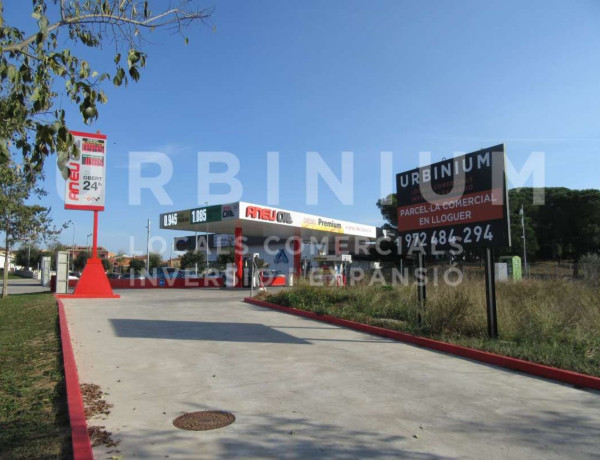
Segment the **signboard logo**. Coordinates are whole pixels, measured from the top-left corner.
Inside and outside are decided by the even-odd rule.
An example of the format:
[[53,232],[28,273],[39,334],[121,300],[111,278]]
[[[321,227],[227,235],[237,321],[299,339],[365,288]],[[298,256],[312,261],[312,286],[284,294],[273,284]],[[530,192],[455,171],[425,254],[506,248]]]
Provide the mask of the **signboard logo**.
[[284,249],[280,249],[276,255],[274,259],[274,263],[277,264],[288,264],[289,260],[287,254],[286,254]]
[[225,219],[235,218],[236,213],[235,212],[232,206],[226,205],[224,206],[222,206],[222,218]]
[[278,211],[274,209],[264,208],[259,207],[255,206],[248,206],[246,209],[246,217],[249,217],[255,219],[286,224],[293,224],[293,220],[290,212],[282,211]]
[[80,164],[75,161],[69,163],[69,176],[68,189],[69,193],[68,195],[70,200],[78,201],[79,197],[80,179]]

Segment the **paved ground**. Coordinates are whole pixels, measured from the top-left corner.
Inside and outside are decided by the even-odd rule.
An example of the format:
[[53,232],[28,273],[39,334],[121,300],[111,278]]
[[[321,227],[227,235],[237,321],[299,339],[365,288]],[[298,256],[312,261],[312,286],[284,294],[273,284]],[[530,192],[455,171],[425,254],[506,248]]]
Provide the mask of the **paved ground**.
[[[15,294],[36,293],[49,292],[51,288],[47,287],[43,287],[40,280],[23,278],[24,279],[8,279],[8,294]],[[2,291],[2,284],[0,281],[0,294]]]
[[[395,458],[433,459],[438,458],[533,458],[597,458],[600,451],[600,393],[585,391],[360,333],[242,303],[240,292],[215,290],[120,291],[120,300],[69,300],[65,302],[82,383],[97,383],[109,394],[105,398],[115,406],[106,420],[95,419],[89,424],[105,426],[121,442],[117,449],[95,448],[96,459],[120,455],[124,458],[326,458],[330,459]],[[223,429],[203,432],[180,431],[171,424],[173,419],[184,412],[217,409],[234,412],[237,422]]]

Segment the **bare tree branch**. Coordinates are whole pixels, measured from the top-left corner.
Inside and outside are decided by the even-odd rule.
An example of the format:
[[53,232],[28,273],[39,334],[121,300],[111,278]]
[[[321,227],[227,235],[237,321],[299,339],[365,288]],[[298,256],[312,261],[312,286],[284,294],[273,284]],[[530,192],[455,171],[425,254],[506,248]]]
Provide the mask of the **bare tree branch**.
[[[204,20],[211,16],[211,10],[202,10],[195,12],[189,12],[178,8],[174,8],[144,20],[138,20],[124,16],[109,14],[89,14],[65,18],[47,27],[47,32],[49,33],[61,27],[77,24],[107,24],[105,23],[120,25],[126,24],[138,27],[149,28],[162,27],[171,24],[177,24],[186,23],[195,20]],[[21,42],[6,46],[1,48],[1,53],[21,52],[36,40],[38,32],[30,36]],[[170,19],[160,22],[160,20],[172,16]]]

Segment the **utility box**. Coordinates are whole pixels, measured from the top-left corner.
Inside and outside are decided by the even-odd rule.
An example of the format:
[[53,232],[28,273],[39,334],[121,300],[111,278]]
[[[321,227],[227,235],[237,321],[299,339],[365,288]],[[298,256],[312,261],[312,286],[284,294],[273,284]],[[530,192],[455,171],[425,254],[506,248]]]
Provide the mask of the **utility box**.
[[522,267],[521,258],[518,256],[504,256],[499,258],[499,262],[507,264],[508,274],[508,278],[514,281],[522,281]]
[[56,257],[57,262],[56,263],[57,272],[56,279],[56,288],[55,292],[58,294],[68,294],[69,264],[69,253],[66,251],[58,251]]
[[236,285],[236,265],[232,263],[228,263],[227,265],[226,263],[225,276],[225,286],[228,287],[235,287]]
[[495,277],[496,281],[500,282],[504,282],[508,281],[509,277],[508,272],[508,265],[509,264],[500,262],[501,263],[496,263],[494,264],[495,272]]
[[47,287],[49,286],[50,282],[51,260],[51,258],[46,256],[42,258],[41,269],[41,282],[42,286]]

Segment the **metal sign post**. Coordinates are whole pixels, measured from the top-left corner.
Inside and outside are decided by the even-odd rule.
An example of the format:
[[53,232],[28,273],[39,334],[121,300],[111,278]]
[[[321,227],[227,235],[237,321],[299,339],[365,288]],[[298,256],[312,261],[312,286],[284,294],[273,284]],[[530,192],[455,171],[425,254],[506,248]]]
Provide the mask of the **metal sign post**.
[[496,297],[495,283],[494,260],[494,249],[488,247],[486,250],[485,273],[486,293],[487,316],[488,334],[490,338],[496,339],[498,336],[497,320]]
[[524,272],[526,277],[528,277],[527,266],[527,259],[526,240],[525,219],[524,207],[521,205],[520,213],[521,219],[522,230],[523,252]]
[[97,260],[98,256],[97,250],[98,244],[97,246],[98,230],[98,211],[94,209],[93,233],[93,237],[92,258]]
[[[417,285],[418,287],[418,301],[419,305],[418,318],[418,322],[420,325],[422,319],[421,314],[425,307],[426,301],[426,284],[425,280],[420,280]],[[424,272],[424,262],[425,256],[423,252],[419,250],[418,255],[418,271],[420,276],[422,276]]]

